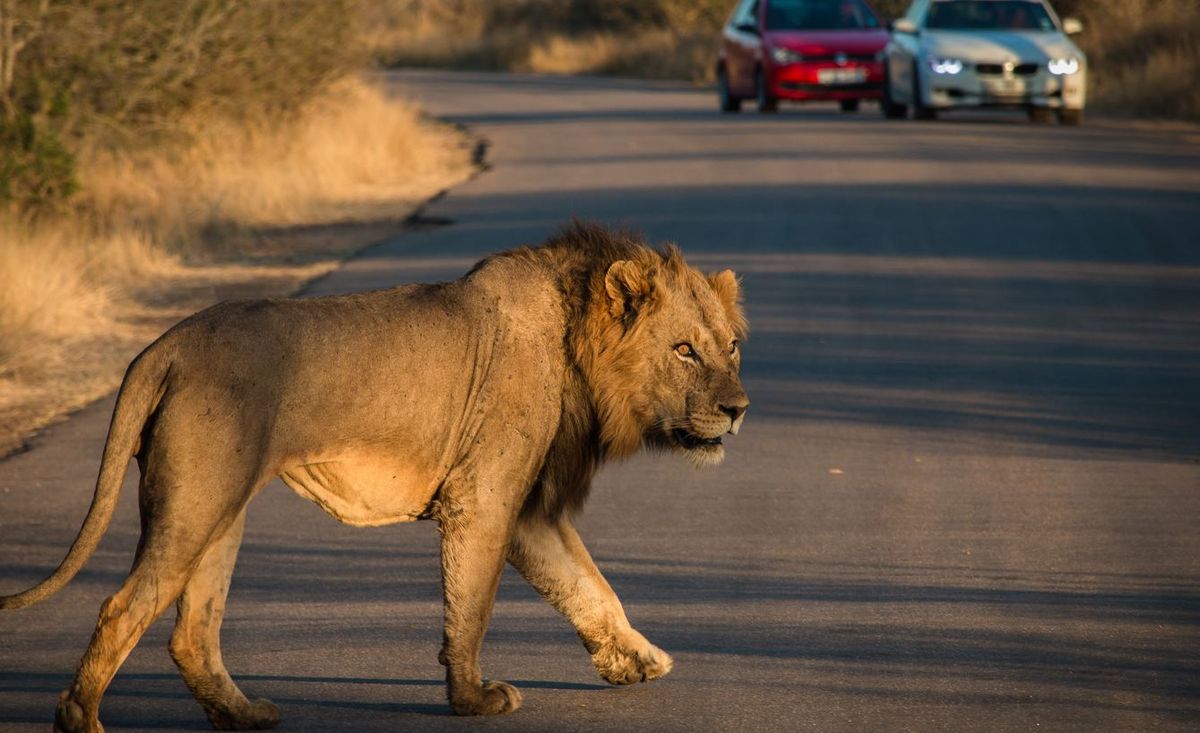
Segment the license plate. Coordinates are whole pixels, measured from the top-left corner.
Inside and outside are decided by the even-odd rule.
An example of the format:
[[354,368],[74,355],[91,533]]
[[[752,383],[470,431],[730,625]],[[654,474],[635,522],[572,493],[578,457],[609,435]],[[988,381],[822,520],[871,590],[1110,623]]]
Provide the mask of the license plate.
[[855,84],[864,82],[866,78],[866,71],[861,68],[829,68],[818,70],[817,75],[819,83],[826,85],[836,85]]
[[1001,79],[986,82],[986,89],[991,95],[998,96],[1016,96],[1023,95],[1026,90],[1024,81],[1020,79]]

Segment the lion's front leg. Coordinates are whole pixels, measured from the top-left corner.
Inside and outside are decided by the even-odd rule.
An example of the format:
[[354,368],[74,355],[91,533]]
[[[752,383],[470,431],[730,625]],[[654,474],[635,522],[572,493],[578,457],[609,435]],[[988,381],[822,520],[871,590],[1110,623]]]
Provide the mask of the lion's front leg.
[[611,684],[628,684],[656,679],[670,672],[674,661],[667,653],[652,644],[630,625],[619,600],[596,566],[571,523],[565,518],[553,521],[534,516],[522,518],[518,523],[509,554],[509,560],[540,594],[571,621],[587,648],[600,675]]
[[444,643],[438,660],[446,667],[448,699],[457,715],[488,715],[512,712],[521,706],[521,693],[507,682],[483,680],[479,660],[482,640],[488,626],[512,530],[513,519],[502,512],[488,512],[476,505],[444,512],[440,519],[443,586],[445,608]]

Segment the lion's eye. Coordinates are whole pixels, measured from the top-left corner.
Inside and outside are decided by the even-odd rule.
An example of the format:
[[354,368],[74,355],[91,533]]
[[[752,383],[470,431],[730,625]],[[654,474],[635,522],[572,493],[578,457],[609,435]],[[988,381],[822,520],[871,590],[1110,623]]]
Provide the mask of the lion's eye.
[[692,359],[696,358],[696,353],[691,345],[685,342],[677,345],[674,348],[675,353],[681,358]]
[[729,350],[731,354],[735,354],[737,351],[740,343],[736,340],[732,340]]

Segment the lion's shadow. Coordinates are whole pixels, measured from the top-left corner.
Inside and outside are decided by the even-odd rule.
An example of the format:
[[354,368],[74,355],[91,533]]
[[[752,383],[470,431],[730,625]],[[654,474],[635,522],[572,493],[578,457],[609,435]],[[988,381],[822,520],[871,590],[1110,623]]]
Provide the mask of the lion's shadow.
[[[307,694],[302,697],[273,695],[270,699],[285,709],[322,708],[362,711],[381,714],[453,717],[448,705],[444,703],[406,702],[402,700],[379,702],[330,698]],[[193,701],[177,673],[124,673],[117,676],[119,681],[138,683],[134,685],[113,684],[106,696],[128,699]],[[247,674],[235,676],[239,682],[292,684],[357,685],[442,688],[445,683],[443,679],[414,679],[375,677],[349,677],[301,675]],[[71,675],[63,673],[0,672],[0,697],[18,694],[55,696],[71,683]],[[202,717],[188,711],[178,716],[165,709],[162,714],[151,717],[115,711],[106,722],[111,727],[122,729],[152,729],[209,730]],[[38,705],[0,711],[0,724],[38,725],[47,722],[50,712],[48,707]],[[550,680],[510,680],[517,688],[583,691],[612,689],[607,685]]]

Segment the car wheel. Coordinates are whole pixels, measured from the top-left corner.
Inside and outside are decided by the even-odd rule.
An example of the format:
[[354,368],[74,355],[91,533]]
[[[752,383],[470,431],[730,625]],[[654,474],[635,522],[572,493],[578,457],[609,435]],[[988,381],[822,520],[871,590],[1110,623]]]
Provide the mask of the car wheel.
[[860,101],[856,99],[849,99],[847,100],[841,100],[839,104],[842,112],[849,113],[858,112],[860,105]]
[[741,108],[742,99],[732,94],[730,89],[728,77],[726,69],[723,66],[718,69],[718,85],[719,107],[722,112],[730,113],[739,112]]
[[1059,124],[1070,126],[1077,126],[1081,124],[1083,119],[1083,109],[1059,109],[1058,114]]
[[885,118],[890,119],[902,119],[906,117],[907,113],[907,105],[902,104],[895,102],[893,97],[890,76],[885,61],[883,86],[881,102],[881,109]]
[[934,120],[937,116],[937,112],[934,108],[926,106],[922,99],[920,87],[920,80],[919,65],[914,63],[912,77],[913,82],[912,97],[912,106],[914,119],[921,120]]
[[1050,109],[1043,107],[1030,107],[1028,110],[1028,117],[1031,122],[1037,124],[1046,124],[1052,121],[1052,114]]
[[757,110],[761,113],[772,113],[778,111],[778,99],[770,95],[765,80],[765,75],[762,69],[758,68],[755,78],[756,86],[756,94]]

